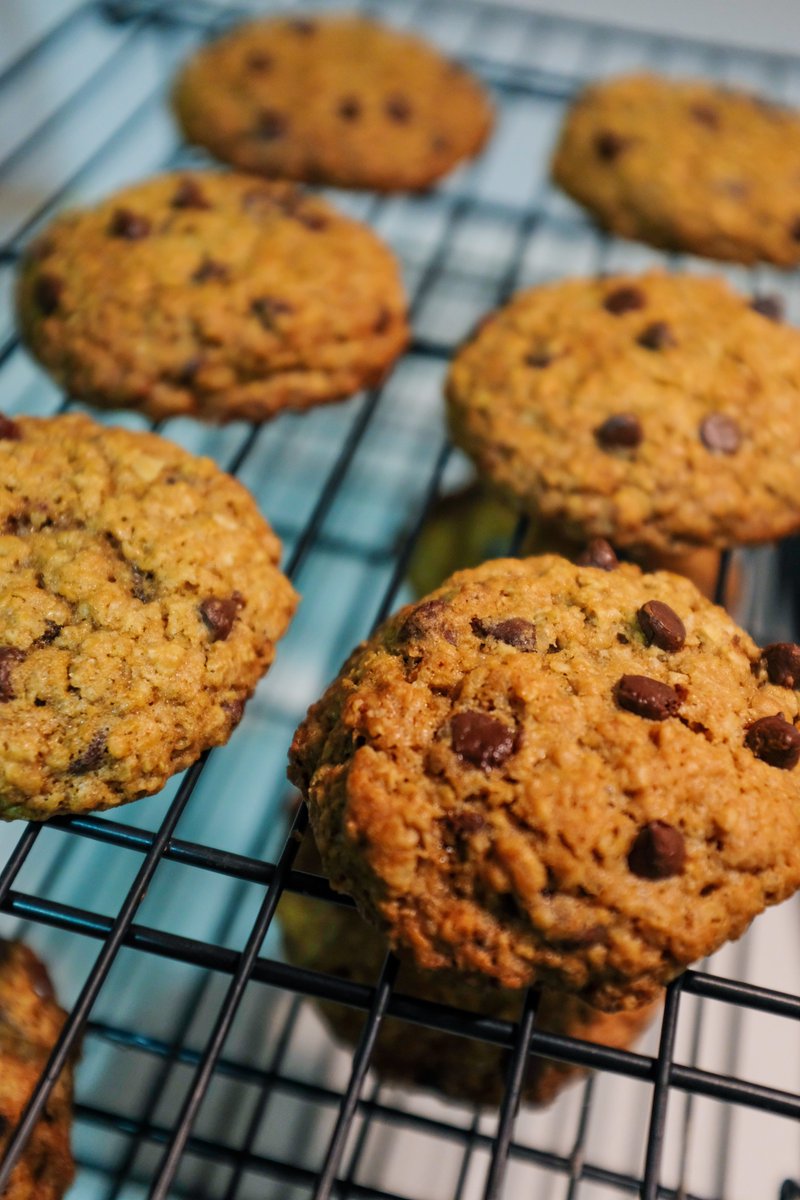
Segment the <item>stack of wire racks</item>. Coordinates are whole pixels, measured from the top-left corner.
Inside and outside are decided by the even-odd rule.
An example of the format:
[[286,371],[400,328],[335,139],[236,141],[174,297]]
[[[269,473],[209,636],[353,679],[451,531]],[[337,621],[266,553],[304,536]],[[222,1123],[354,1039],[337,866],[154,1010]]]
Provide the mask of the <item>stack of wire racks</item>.
[[[468,0],[385,0],[360,7],[400,27],[411,27],[477,71],[495,93],[499,125],[486,155],[427,195],[385,198],[337,193],[335,202],[379,231],[402,261],[415,329],[411,347],[383,386],[344,404],[280,418],[261,428],[235,423],[216,430],[182,418],[161,425],[162,434],[239,476],[284,540],[286,569],[304,598],[299,613],[234,737],[154,797],[113,813],[0,829],[0,934],[25,937],[47,960],[70,1017],[28,1111],[34,1120],[55,1070],[82,1037],[73,1140],[79,1169],[70,1200],[137,1200],[141,1197],[236,1200],[340,1196],[354,1200],[608,1200],[627,1195],[704,1200],[795,1200],[800,1191],[800,910],[794,901],[761,916],[748,934],[672,984],[663,1017],[636,1052],[616,1051],[409,998],[391,989],[386,971],[369,987],[290,967],[280,959],[280,896],[288,888],[342,904],[322,880],[296,870],[285,762],[292,731],[353,646],[380,618],[408,598],[407,565],[437,499],[463,484],[470,470],[445,440],[440,387],[452,351],[479,317],[521,287],[564,276],[668,264],[702,272],[721,268],[607,238],[548,183],[548,156],[566,104],[586,80],[632,69],[710,77],[800,104],[800,60],[581,23]],[[10,299],[15,265],[25,245],[55,212],[167,167],[187,167],[202,160],[179,142],[167,105],[169,80],[192,47],[253,10],[210,0],[158,4],[148,0],[11,0],[0,14],[0,402],[4,412],[47,415],[72,406],[24,355],[15,336]],[[500,1110],[471,1108],[380,1083],[370,1069],[370,1049],[386,1014],[406,1020],[409,1042],[421,1025],[440,1029],[466,1056],[477,1038],[509,1049],[509,1084]],[[798,638],[797,545],[788,543],[735,554],[738,618],[762,642]],[[519,1075],[530,1053],[594,1068],[547,1110],[519,1108]],[[334,1045],[309,998],[327,998],[363,1010],[365,1031],[354,1054]],[[795,274],[725,267],[724,272],[743,291],[780,293],[800,318],[800,288]],[[113,412],[99,419],[142,429],[138,414]]]

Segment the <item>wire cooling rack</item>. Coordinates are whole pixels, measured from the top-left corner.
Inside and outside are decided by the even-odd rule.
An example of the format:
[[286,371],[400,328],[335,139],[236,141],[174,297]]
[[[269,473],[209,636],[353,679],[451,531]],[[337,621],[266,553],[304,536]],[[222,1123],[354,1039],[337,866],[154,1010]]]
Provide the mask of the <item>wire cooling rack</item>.
[[[565,103],[584,79],[637,67],[711,76],[800,102],[800,60],[638,34],[462,0],[390,0],[361,7],[421,32],[478,70],[495,92],[500,123],[487,154],[432,193],[416,198],[337,195],[338,203],[379,230],[403,261],[416,333],[409,351],[381,389],[303,416],[287,415],[258,430],[239,423],[217,431],[186,420],[168,421],[161,431],[191,451],[208,454],[246,483],[284,540],[286,568],[304,596],[299,614],[229,746],[213,752],[155,797],[111,814],[0,828],[0,931],[29,939],[48,960],[71,1015],[0,1171],[0,1192],[25,1133],[43,1105],[50,1082],[85,1028],[74,1137],[79,1174],[71,1196],[83,1200],[178,1196],[234,1200],[339,1196],[383,1200],[458,1200],[501,1196],[541,1200],[604,1200],[634,1194],[701,1200],[797,1199],[800,1170],[800,956],[797,903],[766,913],[747,936],[671,985],[661,1025],[636,1053],[601,1048],[539,1031],[532,994],[517,1025],[424,1004],[393,991],[394,959],[370,988],[283,964],[274,917],[285,888],[343,904],[320,879],[292,870],[298,839],[287,837],[285,759],[291,732],[355,642],[405,597],[407,561],[437,497],[464,481],[469,468],[446,444],[439,394],[448,356],[475,320],[521,286],[568,274],[646,267],[666,256],[602,236],[547,182],[547,157]],[[180,144],[165,105],[167,81],[191,47],[251,9],[198,0],[170,5],[141,1],[28,0],[3,6],[0,66],[0,403],[6,412],[52,413],[68,405],[17,346],[8,297],[19,251],[54,212],[162,168],[203,161]],[[508,1090],[499,1114],[381,1085],[369,1070],[369,1051],[385,1014],[437,1028],[456,1038],[464,1055],[475,1037],[511,1049]],[[796,545],[786,543],[735,556],[743,583],[736,613],[759,639],[797,637]],[[532,1051],[597,1069],[544,1112],[517,1110],[522,1067]],[[307,997],[329,998],[364,1010],[364,1035],[355,1056],[333,1046]],[[744,290],[781,292],[798,316],[796,276],[726,267],[731,280]],[[134,413],[101,416],[134,429],[145,425]],[[667,255],[669,264],[707,271],[720,268]]]

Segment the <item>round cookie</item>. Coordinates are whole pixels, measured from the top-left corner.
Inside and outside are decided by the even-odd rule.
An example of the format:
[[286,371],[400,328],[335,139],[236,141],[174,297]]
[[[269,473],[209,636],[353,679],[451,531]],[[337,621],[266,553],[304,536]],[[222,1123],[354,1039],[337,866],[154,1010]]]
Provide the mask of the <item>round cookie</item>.
[[[23,944],[0,939],[0,1159],[42,1073],[65,1020],[65,1014],[57,1004],[51,983],[44,966],[28,947]],[[73,1066],[69,1063],[58,1079],[45,1105],[44,1114],[37,1124],[12,1174],[8,1190],[3,1192],[4,1200],[58,1200],[65,1195],[74,1177],[74,1164],[70,1147],[72,1116]]]
[[560,186],[614,232],[666,248],[693,252],[704,256],[747,263],[763,260],[787,267],[800,262],[800,202],[796,193],[800,168],[800,115],[756,96],[701,81],[677,81],[639,73],[595,84],[583,91],[567,115],[553,161],[553,177]]
[[653,272],[638,276],[569,280],[521,292],[504,308],[491,315],[453,361],[447,383],[450,424],[455,441],[474,458],[480,471],[515,505],[534,513],[576,541],[599,535],[634,553],[661,552],[671,556],[702,546],[721,546],[779,538],[800,528],[800,332],[765,314],[719,279]]
[[185,136],[234,166],[271,176],[381,191],[425,189],[462,160],[477,154],[493,126],[491,106],[484,88],[468,72],[419,39],[356,15],[316,16],[299,19],[284,17],[244,24],[197,51],[181,71],[174,89],[174,108]]
[[189,765],[207,748],[224,743],[241,718],[244,704],[274,656],[275,645],[290,621],[297,597],[278,567],[280,545],[246,490],[207,459],[195,457],[156,435],[99,426],[81,415],[0,422],[0,817],[41,820],[58,814],[110,808],[160,790],[168,778]]
[[32,246],[23,264],[17,291],[18,316],[24,342],[62,387],[80,399],[103,407],[132,406],[158,419],[183,414],[222,422],[236,418],[262,422],[284,409],[299,409],[339,399],[380,380],[407,342],[406,304],[395,258],[370,229],[337,213],[329,204],[287,185],[236,174],[197,172],[161,176],[122,190],[93,208],[61,215]]
[[656,998],[662,984],[746,929],[755,914],[792,894],[800,884],[800,756],[799,699],[791,687],[770,682],[771,667],[748,636],[682,577],[624,564],[610,570],[548,557],[495,561],[457,574],[425,600],[402,609],[356,651],[296,732],[290,755],[290,777],[305,794],[325,870],[334,886],[352,894],[365,917],[383,929],[394,947],[425,969],[457,968],[516,988],[535,982],[573,992],[599,1009],[633,1008]]
[[[397,1082],[429,1089],[460,1102],[483,1106],[500,1104],[504,1091],[507,1054],[497,1047],[389,1017],[384,1020],[369,1064],[384,1082]],[[351,909],[293,894],[284,894],[278,911],[286,956],[293,965],[370,985],[378,978],[388,947],[383,938]],[[610,1014],[593,1009],[576,997],[544,988],[537,1007],[536,1029],[624,1050],[629,1047],[655,1015],[657,1004],[626,1012]],[[518,1021],[521,1013],[522,992],[464,978],[454,971],[425,971],[406,961],[400,967],[395,990],[431,1003],[444,1004],[501,1020]],[[522,1097],[531,1105],[550,1104],[566,1084],[584,1073],[579,1067],[536,1056],[528,1061]],[[317,1006],[336,1038],[351,1048],[358,1044],[365,1014],[341,1004],[320,1001]],[[309,834],[295,863],[299,869],[318,872],[320,863]]]

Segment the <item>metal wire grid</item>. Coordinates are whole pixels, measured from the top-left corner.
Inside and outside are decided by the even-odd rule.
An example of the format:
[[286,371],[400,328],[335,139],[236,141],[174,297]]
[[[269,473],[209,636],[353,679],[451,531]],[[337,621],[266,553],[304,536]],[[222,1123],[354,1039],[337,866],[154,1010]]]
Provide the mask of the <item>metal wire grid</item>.
[[[170,421],[166,435],[212,456],[250,485],[288,545],[287,571],[308,598],[342,590],[322,633],[301,615],[230,747],[206,756],[161,795],[112,818],[89,816],[12,829],[0,882],[0,912],[33,939],[53,929],[51,963],[73,980],[71,1015],[0,1168],[0,1191],[65,1059],[86,1027],[86,1057],[79,1080],[76,1135],[82,1167],[75,1194],[90,1196],[201,1196],[496,1197],[510,1195],[588,1197],[627,1195],[696,1197],[687,1181],[695,1109],[703,1097],[782,1117],[800,1117],[800,1098],[793,1091],[750,1081],[737,1070],[735,1043],[727,1050],[728,1071],[699,1067],[708,1000],[796,1022],[800,1001],[792,992],[746,982],[744,939],[728,974],[690,971],[670,987],[655,1055],[615,1051],[537,1030],[535,991],[529,994],[517,1025],[414,1000],[395,992],[392,955],[372,988],[290,967],[276,958],[270,927],[284,888],[343,904],[322,879],[292,869],[306,817],[301,809],[287,839],[282,832],[282,761],[291,728],[349,647],[397,604],[416,539],[439,495],[463,469],[440,428],[437,397],[445,360],[474,319],[523,283],[562,273],[644,265],[658,254],[605,241],[547,187],[540,158],[565,101],[585,76],[642,63],[758,82],[766,91],[800,95],[800,63],[790,58],[695,47],[679,39],[651,38],[459,0],[362,5],[419,28],[461,53],[494,87],[506,128],[482,163],[416,201],[338,197],[393,242],[405,266],[417,336],[389,384],[336,410],[284,418],[267,428],[204,430]],[[196,36],[209,36],[245,10],[196,0],[181,6],[124,0],[63,4],[26,46],[0,66],[0,111],[14,115],[0,169],[11,203],[0,208],[0,267],[5,285],[24,243],[67,197],[90,195],[160,166],[191,162],[162,113],[164,82]],[[371,1050],[386,1014],[460,1036],[481,1039],[510,1049],[506,1095],[497,1118],[401,1096],[367,1081]],[[591,1122],[597,1120],[600,1077],[584,1085],[570,1133],[539,1127],[532,1139],[518,1135],[520,1087],[529,1053],[542,1053],[640,1083],[636,1104],[649,1104],[649,1119],[627,1170],[587,1157]],[[303,996],[335,999],[367,1014],[360,1046],[330,1084],[287,1067],[291,1046],[308,1015]],[[791,636],[794,598],[792,547],[746,555],[746,614],[756,635]],[[382,1151],[414,1133],[455,1154],[451,1176],[419,1182],[408,1163],[384,1186],[363,1174],[376,1128],[390,1131]],[[0,375],[6,409],[46,412],[68,405],[22,358],[6,311],[0,318]],[[76,57],[88,43],[97,43],[69,93],[45,115],[21,113],[31,76]],[[661,1183],[668,1101],[674,1089],[687,1095],[668,1188]],[[722,1115],[714,1180],[702,1197],[739,1195],[726,1167],[732,1117]],[[244,774],[256,776],[253,811],[233,838],[220,812],[236,801]],[[75,129],[83,145],[58,171],[42,170],[49,154]],[[693,1006],[688,1062],[675,1061],[681,1004]],[[203,911],[203,935],[192,937],[174,911],[175,898]],[[729,272],[747,285],[789,288],[769,272]],[[284,1112],[294,1102],[303,1106],[300,1139]],[[126,72],[137,76],[138,90],[125,91]],[[519,549],[525,529],[521,523],[509,550]],[[80,134],[91,116],[94,141]],[[787,1180],[781,1200],[799,1194]],[[140,426],[129,413],[113,419]]]

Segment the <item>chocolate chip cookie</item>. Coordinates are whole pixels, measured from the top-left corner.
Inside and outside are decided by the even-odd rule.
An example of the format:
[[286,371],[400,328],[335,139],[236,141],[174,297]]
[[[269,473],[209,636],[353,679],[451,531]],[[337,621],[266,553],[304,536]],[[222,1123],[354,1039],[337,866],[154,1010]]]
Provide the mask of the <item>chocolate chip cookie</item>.
[[357,16],[314,16],[248,22],[198,51],[181,72],[174,90],[174,107],[185,136],[224,161],[268,176],[384,191],[423,189],[481,149],[492,127],[492,108],[483,87],[464,68],[446,59],[420,39]]
[[553,176],[557,183],[611,231],[662,247],[746,263],[763,260],[787,267],[800,262],[800,114],[753,95],[701,81],[679,81],[639,73],[591,85],[578,98],[567,116],[553,160]]
[[394,947],[425,969],[458,969],[514,988],[534,982],[572,992],[595,1007],[610,1010],[641,1006],[689,964],[743,933],[756,913],[793,893],[800,884],[800,710],[792,670],[783,672],[786,651],[761,653],[750,638],[685,579],[662,571],[646,575],[633,565],[574,565],[553,555],[521,560],[498,560],[456,574],[425,600],[404,608],[356,650],[297,731],[290,753],[290,776],[306,796],[321,858],[333,885],[353,895],[364,916],[383,930]]
[[243,175],[195,172],[163,176],[129,187],[91,209],[61,215],[31,247],[23,264],[17,292],[19,324],[28,348],[64,389],[82,400],[105,407],[130,406],[157,418],[185,415],[220,421],[238,418],[262,422],[284,409],[299,409],[340,399],[380,380],[407,342],[406,304],[394,256],[368,228],[345,217],[320,198],[308,196],[290,184],[271,183]]
[[[65,1014],[57,1004],[50,979],[42,963],[25,944],[0,939],[0,1159],[38,1081],[63,1025]],[[6,1200],[61,1200],[74,1178],[74,1165],[70,1147],[70,1132],[72,1120],[72,1063],[61,1074],[47,1101],[45,1108],[11,1177],[9,1189],[2,1193]]]
[[492,316],[455,358],[447,383],[450,423],[455,440],[474,458],[480,471],[515,505],[532,512],[576,541],[599,535],[634,553],[662,552],[671,556],[703,546],[721,547],[776,538],[800,529],[800,332],[763,313],[763,304],[738,295],[721,279],[651,272],[638,276],[568,280],[522,292]]
[[[383,1021],[370,1064],[384,1082],[398,1082],[435,1091],[454,1100],[481,1106],[498,1105],[503,1095],[507,1054],[486,1042],[468,1040],[389,1017]],[[314,900],[298,895],[284,894],[278,911],[286,956],[294,965],[370,985],[378,978],[388,947],[384,939],[351,909]],[[658,1005],[612,1014],[593,1009],[576,997],[544,988],[535,1015],[537,1029],[621,1049],[629,1048],[656,1013]],[[429,1002],[443,1004],[501,1020],[516,1021],[521,1016],[522,992],[466,978],[453,971],[425,971],[406,961],[400,966],[395,991]],[[538,1057],[529,1059],[522,1095],[527,1103],[540,1106],[551,1102],[565,1085],[583,1073],[579,1067]],[[358,1041],[365,1016],[344,1005],[319,1001],[319,1009],[336,1038],[352,1048]],[[320,865],[309,834],[295,864],[305,871],[319,871]]]
[[274,656],[275,645],[289,623],[297,598],[278,566],[280,545],[247,491],[207,459],[195,457],[156,435],[100,426],[81,415],[48,419],[22,418],[0,422],[0,817],[42,820],[57,814],[110,808],[160,790],[169,777],[195,761],[206,748],[224,743],[241,718],[245,703]]

